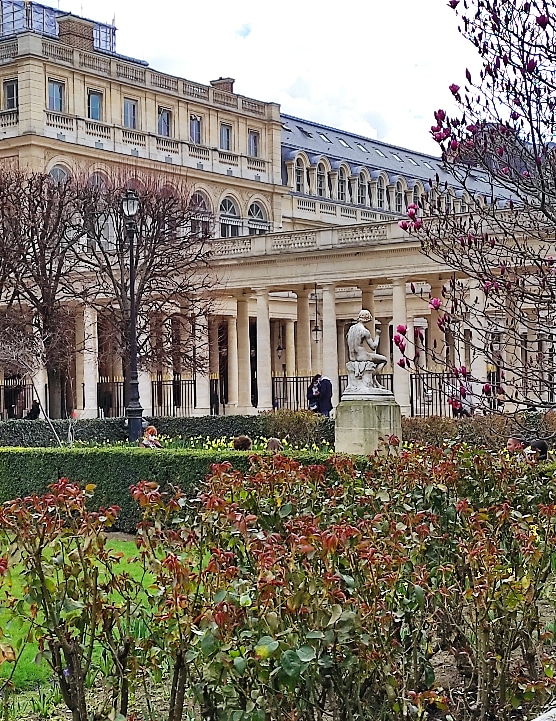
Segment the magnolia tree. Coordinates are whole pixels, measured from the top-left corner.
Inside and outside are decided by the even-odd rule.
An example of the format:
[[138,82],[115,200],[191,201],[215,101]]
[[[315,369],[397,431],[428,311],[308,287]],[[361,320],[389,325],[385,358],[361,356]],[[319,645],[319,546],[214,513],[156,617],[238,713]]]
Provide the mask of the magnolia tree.
[[447,272],[441,298],[430,298],[433,319],[453,351],[430,347],[436,362],[454,374],[462,398],[470,388],[465,380],[474,375],[476,403],[494,409],[504,404],[506,410],[551,409],[556,403],[556,253],[554,237],[556,226],[556,159],[554,141],[556,122],[556,3],[549,0],[452,0],[448,4],[459,18],[459,31],[476,47],[482,62],[478,76],[466,70],[463,82],[449,86],[457,109],[454,115],[440,109],[435,112],[431,134],[441,149],[444,168],[466,203],[446,201],[449,186],[438,176],[429,180],[430,188],[422,207],[408,206],[408,219],[399,225],[420,239],[423,253],[443,265]]

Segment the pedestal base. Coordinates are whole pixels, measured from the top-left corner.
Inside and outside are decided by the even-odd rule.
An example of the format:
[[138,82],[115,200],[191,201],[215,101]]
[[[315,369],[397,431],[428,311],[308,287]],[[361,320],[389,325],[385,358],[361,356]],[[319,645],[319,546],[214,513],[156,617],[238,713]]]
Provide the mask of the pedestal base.
[[335,451],[341,453],[367,455],[373,454],[377,450],[382,451],[384,446],[380,439],[385,439],[392,435],[396,435],[401,440],[402,435],[400,407],[391,394],[389,397],[379,397],[367,400],[357,399],[342,399],[336,409],[335,426]]

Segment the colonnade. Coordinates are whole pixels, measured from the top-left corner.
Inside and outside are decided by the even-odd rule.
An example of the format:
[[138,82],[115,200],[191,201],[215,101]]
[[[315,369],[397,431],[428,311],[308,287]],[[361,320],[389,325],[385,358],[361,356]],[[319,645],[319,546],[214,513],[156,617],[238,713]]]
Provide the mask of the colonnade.
[[[433,347],[438,360],[445,354],[445,339],[426,302],[411,292],[407,277],[401,276],[372,281],[366,280],[347,286],[329,280],[316,286],[296,285],[289,288],[267,287],[260,285],[231,292],[218,301],[218,314],[201,320],[197,329],[202,346],[208,348],[208,362],[196,372],[189,415],[209,415],[214,393],[212,382],[222,374],[221,356],[226,356],[226,414],[246,414],[273,409],[273,375],[304,379],[318,372],[332,380],[334,406],[340,401],[339,375],[343,373],[348,359],[345,338],[349,325],[363,307],[374,315],[369,327],[372,334],[381,329],[378,352],[391,359],[386,371],[393,374],[393,390],[403,414],[410,415],[410,372],[399,363],[402,355],[391,339],[398,326],[405,325],[409,355],[413,355],[412,346],[423,349],[414,328],[421,329],[420,337],[427,331],[429,352]],[[98,417],[100,405],[98,394],[99,370],[99,340],[97,312],[86,307],[76,309],[76,336],[75,390],[76,414],[82,418]],[[156,414],[152,397],[152,379],[149,372],[140,371],[141,402],[146,416]],[[35,387],[44,404],[45,371],[39,368],[34,379]],[[440,281],[433,279],[426,282],[432,294],[441,296]],[[169,385],[176,376],[169,358],[166,381]],[[477,377],[484,376],[484,369],[477,367],[472,370]],[[318,328],[318,339],[312,338],[315,324]],[[417,364],[425,362],[423,352]],[[429,369],[442,369],[432,367],[429,353]],[[256,408],[253,402],[256,387]]]

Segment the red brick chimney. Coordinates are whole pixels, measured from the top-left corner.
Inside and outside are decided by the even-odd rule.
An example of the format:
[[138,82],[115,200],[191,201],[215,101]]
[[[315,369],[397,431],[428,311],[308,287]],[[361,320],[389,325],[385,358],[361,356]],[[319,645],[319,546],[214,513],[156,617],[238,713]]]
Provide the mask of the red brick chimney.
[[77,49],[94,52],[94,38],[93,31],[95,24],[85,19],[69,14],[64,16],[57,18],[59,29],[59,37],[60,41]]
[[224,78],[220,77],[219,79],[210,81],[211,86],[218,90],[230,93],[233,93],[233,87],[235,80],[232,78]]

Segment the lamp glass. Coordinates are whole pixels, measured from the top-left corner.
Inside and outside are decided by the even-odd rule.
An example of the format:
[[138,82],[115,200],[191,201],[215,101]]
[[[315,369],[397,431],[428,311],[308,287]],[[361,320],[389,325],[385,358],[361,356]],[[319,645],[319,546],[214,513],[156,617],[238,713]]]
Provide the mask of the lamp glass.
[[122,209],[124,216],[132,218],[136,215],[139,209],[140,204],[138,196],[136,192],[132,190],[127,190],[123,198],[122,203]]
[[319,336],[321,332],[321,329],[317,323],[316,323],[314,327],[312,329],[312,337],[315,343],[319,343]]

